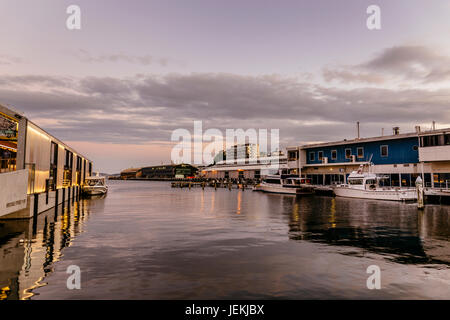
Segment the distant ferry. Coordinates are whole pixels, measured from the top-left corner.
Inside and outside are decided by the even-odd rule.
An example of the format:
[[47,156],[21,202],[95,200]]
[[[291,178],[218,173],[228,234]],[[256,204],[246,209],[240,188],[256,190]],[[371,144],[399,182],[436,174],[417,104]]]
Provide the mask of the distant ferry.
[[413,201],[417,200],[417,192],[415,188],[391,187],[380,186],[380,182],[388,178],[385,176],[377,176],[376,174],[368,172],[363,172],[363,165],[356,171],[354,171],[349,175],[347,184],[341,184],[334,186],[333,190],[336,196],[342,197],[357,198],[398,201]]
[[305,178],[301,178],[294,176],[272,175],[268,175],[259,185],[255,186],[254,190],[272,193],[288,194],[292,194],[299,195],[304,194],[304,195],[313,193],[313,189],[310,185],[310,180]]

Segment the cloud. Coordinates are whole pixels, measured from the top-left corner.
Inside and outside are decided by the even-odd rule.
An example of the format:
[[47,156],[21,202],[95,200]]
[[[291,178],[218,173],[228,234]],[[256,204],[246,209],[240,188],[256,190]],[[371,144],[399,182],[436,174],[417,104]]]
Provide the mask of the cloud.
[[225,73],[203,73],[181,74],[174,73],[165,75],[138,75],[126,78],[97,77],[75,78],[64,78],[40,76],[2,77],[0,89],[1,102],[9,104],[22,111],[31,119],[46,119],[46,129],[63,140],[90,141],[100,143],[125,143],[144,144],[153,141],[170,141],[172,131],[177,128],[184,128],[193,131],[193,120],[203,120],[204,129],[217,128],[225,132],[225,128],[279,128],[283,144],[291,144],[303,141],[324,141],[354,137],[354,122],[361,121],[363,135],[378,135],[382,127],[387,128],[399,124],[405,132],[407,126],[411,131],[415,124],[438,120],[442,123],[450,123],[449,105],[450,89],[429,90],[421,88],[402,89],[364,87],[349,89],[323,86],[276,75],[248,76]]
[[365,83],[380,84],[395,80],[408,81],[413,83],[434,84],[450,80],[450,57],[440,54],[439,50],[424,46],[395,46],[386,49],[379,53],[373,58],[363,63],[350,66],[346,66],[334,68],[324,68],[322,75],[327,82],[335,80],[344,83]]
[[16,64],[23,63],[23,59],[15,56],[0,54],[0,65],[11,65]]
[[328,68],[324,68],[322,74],[325,81],[330,82],[336,80],[342,83],[354,83],[359,84],[363,83],[376,84],[382,84],[385,82],[385,78],[378,74],[367,72],[361,72],[350,70],[334,69]]
[[85,50],[79,50],[75,55],[80,61],[88,63],[114,63],[121,62],[146,66],[156,64],[164,67],[168,65],[171,60],[167,58],[163,57],[155,57],[151,55],[132,55],[123,53],[105,54],[95,56],[91,54]]

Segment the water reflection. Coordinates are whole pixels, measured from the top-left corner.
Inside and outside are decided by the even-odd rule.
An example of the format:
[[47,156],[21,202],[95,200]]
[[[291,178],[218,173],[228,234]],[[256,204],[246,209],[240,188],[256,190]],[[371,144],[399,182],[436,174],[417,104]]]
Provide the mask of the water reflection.
[[[427,206],[423,212],[418,211],[415,205],[378,201],[324,197],[301,197],[260,193],[251,191],[204,188],[176,189],[164,182],[110,181],[107,199],[85,200],[66,208],[40,215],[34,224],[30,221],[2,221],[0,227],[1,270],[0,281],[0,298],[5,299],[84,299],[250,299],[273,298],[448,298],[448,286],[450,282],[450,206]],[[371,264],[379,264],[383,271],[383,291],[367,290],[365,269]],[[67,290],[65,283],[67,279],[66,269],[69,264],[78,264],[83,271],[82,290]]]
[[[289,239],[324,243],[335,246],[357,247],[366,251],[379,254],[394,262],[410,264],[450,264],[450,248],[449,244],[450,226],[450,219],[449,208],[445,206],[427,206],[424,211],[418,211],[415,205],[365,200],[319,197],[313,198],[289,198],[291,209],[289,215]],[[351,251],[347,254],[360,254],[360,252]]]
[[45,212],[30,220],[0,220],[0,248],[1,252],[0,261],[0,300],[19,299],[29,299],[33,294],[33,290],[46,284],[43,280],[53,269],[53,264],[61,259],[63,249],[70,246],[77,235],[82,232],[86,221],[90,214],[89,200],[81,200],[81,201],[58,206]]

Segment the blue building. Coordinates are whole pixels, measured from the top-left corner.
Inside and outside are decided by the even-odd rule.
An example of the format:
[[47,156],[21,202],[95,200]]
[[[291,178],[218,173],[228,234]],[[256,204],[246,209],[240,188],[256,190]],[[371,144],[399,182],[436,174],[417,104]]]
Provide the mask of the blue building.
[[416,127],[416,132],[400,134],[397,127],[393,135],[368,138],[361,138],[331,142],[305,145],[287,148],[288,166],[291,173],[310,178],[314,184],[320,184],[327,185],[346,182],[348,175],[362,164],[372,164],[371,168],[374,173],[390,176],[386,183],[391,186],[413,186],[416,179],[419,175],[423,176],[426,186],[437,187],[450,184],[450,129],[424,131],[420,131],[420,127]]

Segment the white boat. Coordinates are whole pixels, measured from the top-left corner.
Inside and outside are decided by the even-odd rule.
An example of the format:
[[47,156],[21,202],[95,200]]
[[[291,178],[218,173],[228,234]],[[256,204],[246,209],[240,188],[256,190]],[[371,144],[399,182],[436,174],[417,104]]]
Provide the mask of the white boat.
[[380,185],[380,182],[388,178],[387,176],[377,176],[376,174],[368,172],[363,172],[363,167],[361,166],[358,171],[354,171],[349,175],[347,184],[341,184],[334,186],[333,190],[336,196],[342,197],[357,198],[382,200],[401,201],[413,201],[417,200],[417,192],[415,188],[393,187],[388,186],[388,187]]
[[260,191],[272,193],[291,194],[297,195],[304,194],[313,194],[313,188],[309,184],[308,179],[292,176],[272,175],[268,175],[260,184],[254,187],[254,191]]
[[94,177],[89,177],[85,179],[85,183],[82,188],[82,190],[83,194],[92,196],[93,195],[103,195],[107,193],[108,189],[107,185],[106,187],[105,177],[96,176]]

